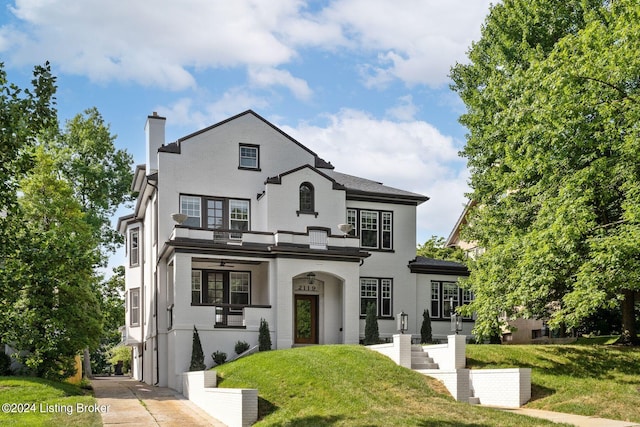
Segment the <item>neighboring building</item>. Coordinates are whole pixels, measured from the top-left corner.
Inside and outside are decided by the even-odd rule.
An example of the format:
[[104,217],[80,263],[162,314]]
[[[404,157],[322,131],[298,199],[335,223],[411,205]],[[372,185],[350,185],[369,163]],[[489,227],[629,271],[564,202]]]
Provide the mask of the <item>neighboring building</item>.
[[[357,343],[363,338],[366,306],[372,303],[377,307],[380,336],[386,338],[397,332],[397,314],[403,311],[409,315],[408,331],[418,339],[424,308],[432,311],[434,338],[443,338],[450,333],[450,308],[471,297],[456,286],[458,276],[468,274],[464,265],[416,257],[416,207],[429,199],[422,195],[389,187],[374,181],[337,172],[332,165],[252,111],[248,111],[165,145],[164,134],[165,117],[149,116],[146,125],[147,163],[136,168],[132,189],[139,194],[133,214],[120,218],[117,229],[125,236],[128,261],[126,267],[126,344],[133,346],[133,376],[148,383],[182,389],[181,374],[188,370],[191,355],[193,326],[197,326],[208,366],[213,351],[223,351],[232,356],[237,340],[257,344],[260,319],[268,320],[274,349],[290,348],[295,345]],[[470,334],[472,321],[464,322],[464,333]]]
[[[539,319],[533,319],[515,318],[513,319],[507,319],[508,327],[503,330],[502,337],[502,342],[512,344],[524,344],[544,340],[549,333],[544,321]],[[468,222],[467,216],[469,211],[477,205],[476,201],[472,200],[468,202],[445,243],[445,247],[457,247],[463,249],[469,258],[474,259],[484,253],[484,248],[479,246],[477,242],[472,242],[466,241],[461,238],[461,231],[463,227],[467,226]]]

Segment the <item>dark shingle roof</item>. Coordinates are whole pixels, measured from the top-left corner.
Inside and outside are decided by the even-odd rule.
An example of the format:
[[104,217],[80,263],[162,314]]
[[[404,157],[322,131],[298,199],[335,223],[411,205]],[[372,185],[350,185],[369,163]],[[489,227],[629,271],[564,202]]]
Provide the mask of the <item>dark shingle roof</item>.
[[332,170],[323,170],[324,173],[333,179],[338,183],[346,187],[348,194],[354,196],[374,196],[409,201],[419,204],[429,199],[427,196],[387,186],[379,182],[346,174]]
[[464,276],[468,276],[469,272],[467,268],[464,264],[458,262],[429,258],[421,256],[417,256],[415,259],[409,262],[409,267],[412,273],[439,274],[443,274]]

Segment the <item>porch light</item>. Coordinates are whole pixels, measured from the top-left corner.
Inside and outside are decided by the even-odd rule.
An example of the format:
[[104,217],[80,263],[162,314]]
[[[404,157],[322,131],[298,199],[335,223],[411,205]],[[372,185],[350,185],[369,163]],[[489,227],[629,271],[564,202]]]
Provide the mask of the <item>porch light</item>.
[[310,272],[306,275],[309,284],[314,284],[315,278],[316,277],[315,273],[311,272]]
[[461,330],[462,332],[462,316],[457,313],[453,307],[453,298],[450,299],[451,315],[451,332],[455,332],[456,336]]
[[185,214],[181,213],[173,213],[171,216],[174,221],[179,225],[183,224],[185,220],[189,217]]
[[397,323],[398,321],[398,326],[397,324],[398,329],[401,333],[402,335],[408,328],[408,314],[403,311],[397,315],[398,318]]

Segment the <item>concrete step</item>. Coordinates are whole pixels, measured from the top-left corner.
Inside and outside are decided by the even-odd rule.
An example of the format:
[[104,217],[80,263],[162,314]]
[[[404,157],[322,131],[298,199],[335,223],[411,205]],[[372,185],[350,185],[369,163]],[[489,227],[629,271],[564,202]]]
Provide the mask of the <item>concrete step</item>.
[[477,397],[472,396],[470,397],[469,398],[469,404],[474,405],[479,405],[480,403],[480,399]]
[[434,362],[433,358],[429,357],[425,354],[423,355],[412,355],[412,363],[434,363]]
[[413,363],[412,361],[411,369],[415,370],[426,369],[439,369],[439,367],[437,363]]

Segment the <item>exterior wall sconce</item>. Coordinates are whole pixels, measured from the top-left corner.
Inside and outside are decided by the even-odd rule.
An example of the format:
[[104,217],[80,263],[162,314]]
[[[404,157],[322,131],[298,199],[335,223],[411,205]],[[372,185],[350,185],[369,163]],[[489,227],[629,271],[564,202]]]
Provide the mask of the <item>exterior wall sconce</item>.
[[450,299],[451,315],[451,332],[454,332],[457,336],[461,330],[462,332],[463,325],[462,320],[462,316],[458,314],[455,310],[453,306],[453,298]]
[[312,272],[309,272],[306,276],[308,280],[308,284],[314,284],[316,275]]
[[185,222],[188,217],[186,214],[180,213],[173,213],[171,216],[174,221],[179,225],[181,225]]
[[398,321],[397,319],[398,324],[397,327],[401,334],[404,334],[405,330],[406,332],[408,328],[408,314],[401,311],[402,312],[397,315],[398,317]]

